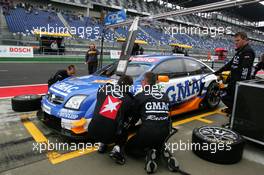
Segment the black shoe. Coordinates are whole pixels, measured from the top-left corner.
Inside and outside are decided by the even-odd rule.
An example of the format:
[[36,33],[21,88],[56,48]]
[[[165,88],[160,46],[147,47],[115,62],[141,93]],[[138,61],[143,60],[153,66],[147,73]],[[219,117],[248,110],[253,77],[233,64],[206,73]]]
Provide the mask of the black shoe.
[[173,172],[179,171],[179,163],[175,157],[173,156],[172,155],[169,151],[170,150],[164,150],[163,153],[163,157],[165,160],[165,161],[167,164],[168,169]]
[[99,146],[98,153],[101,153],[102,154],[106,152],[107,150],[107,145],[103,143],[100,143]]
[[152,149],[148,151],[146,158],[145,169],[148,174],[154,173],[158,170],[157,169],[158,166],[156,162],[157,158],[156,150],[154,149]]
[[124,154],[120,149],[119,146],[115,146],[112,150],[109,155],[117,164],[124,165],[126,161]]

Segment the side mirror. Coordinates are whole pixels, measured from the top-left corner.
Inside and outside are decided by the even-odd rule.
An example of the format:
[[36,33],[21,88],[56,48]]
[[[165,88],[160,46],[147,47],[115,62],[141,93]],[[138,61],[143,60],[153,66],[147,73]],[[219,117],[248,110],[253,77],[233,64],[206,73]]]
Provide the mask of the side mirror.
[[169,82],[169,77],[165,75],[159,75],[158,78],[158,82]]

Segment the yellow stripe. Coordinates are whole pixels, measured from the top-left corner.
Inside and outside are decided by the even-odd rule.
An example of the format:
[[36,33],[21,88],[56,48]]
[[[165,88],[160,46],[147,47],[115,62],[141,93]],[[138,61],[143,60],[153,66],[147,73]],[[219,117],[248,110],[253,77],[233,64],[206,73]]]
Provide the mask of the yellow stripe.
[[202,122],[210,124],[214,122],[213,121],[206,119],[202,118],[198,118],[200,119],[196,119]]
[[[78,150],[71,152],[63,154],[59,154],[58,152],[54,151],[49,152],[48,151],[47,156],[49,160],[52,164],[57,164],[70,159],[84,155],[91,153],[96,151],[95,147],[91,147],[93,148],[82,150]],[[36,142],[41,143],[48,143],[48,140],[36,126],[36,125],[29,120],[28,117],[34,116],[36,114],[34,113],[30,114],[26,114],[20,117],[24,119],[22,121],[25,127],[35,140]],[[173,126],[176,126],[190,122],[194,120],[197,120],[202,121],[208,123],[213,121],[201,118],[214,114],[218,113],[222,110],[220,109],[221,110],[217,110],[210,112],[206,113],[196,116],[179,121],[173,123]],[[135,134],[131,134],[129,137],[129,138],[133,136]]]
[[53,154],[55,153],[48,153],[48,155],[47,155],[49,159],[52,164],[57,164],[67,160],[81,156],[87,154],[97,151],[95,147],[91,147],[93,148],[82,150],[78,150],[71,152],[63,154],[55,155],[55,158]]
[[172,123],[173,127],[187,123],[201,118],[204,117],[215,114],[220,110],[214,110],[216,111],[209,112],[202,114],[200,114],[200,115],[189,118],[175,122]]
[[25,127],[32,136],[36,142],[41,143],[46,143],[48,142],[47,138],[42,134],[42,132],[35,126],[36,125],[27,119],[24,119],[23,123]]

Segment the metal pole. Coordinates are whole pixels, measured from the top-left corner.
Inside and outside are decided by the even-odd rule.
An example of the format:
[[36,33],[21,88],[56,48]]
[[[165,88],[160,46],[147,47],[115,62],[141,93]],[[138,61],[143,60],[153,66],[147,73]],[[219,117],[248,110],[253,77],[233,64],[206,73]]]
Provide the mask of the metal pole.
[[106,29],[104,25],[103,27],[101,39],[101,47],[100,54],[99,67],[102,68],[103,60],[103,53],[104,41],[105,31]]
[[[194,13],[203,12],[209,11],[222,9],[231,7],[244,5],[253,3],[260,2],[260,0],[235,0],[231,1],[224,1],[213,3],[207,4],[189,8],[169,12],[151,16],[141,18],[140,20],[150,20],[165,19],[168,17],[170,17],[178,15],[186,15]],[[133,22],[133,20],[127,20],[127,21],[112,25],[107,26],[107,28],[116,27],[127,25]]]

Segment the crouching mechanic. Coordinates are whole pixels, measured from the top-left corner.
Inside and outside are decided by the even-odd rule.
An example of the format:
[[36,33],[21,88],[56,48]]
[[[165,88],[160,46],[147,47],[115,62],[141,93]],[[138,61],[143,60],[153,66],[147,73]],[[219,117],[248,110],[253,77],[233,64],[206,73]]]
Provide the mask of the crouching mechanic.
[[[138,158],[146,156],[145,169],[148,173],[152,173],[156,172],[157,168],[157,157],[161,152],[165,159],[168,164],[168,159],[171,158],[171,154],[167,155],[164,150],[165,141],[170,131],[171,124],[169,116],[169,99],[167,95],[161,92],[156,84],[157,76],[151,72],[147,72],[144,76],[144,78],[141,83],[143,91],[135,95],[135,106],[136,104],[134,111],[138,114],[136,114],[140,119],[142,123],[139,128],[135,135],[130,138],[125,146],[125,150],[127,154]],[[173,170],[176,162],[170,162]]]
[[97,142],[101,142],[98,151],[100,153],[105,153],[107,149],[107,144],[115,143],[114,147],[110,153],[110,157],[115,160],[119,164],[125,164],[125,158],[123,148],[127,140],[127,127],[133,109],[132,108],[134,103],[133,99],[133,95],[129,91],[130,87],[133,83],[133,79],[129,76],[123,75],[118,81],[116,85],[108,83],[99,89],[97,93],[97,100],[96,105],[93,116],[88,128],[88,132],[92,139],[93,139]]

